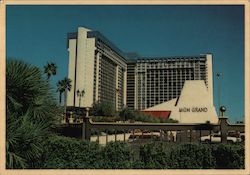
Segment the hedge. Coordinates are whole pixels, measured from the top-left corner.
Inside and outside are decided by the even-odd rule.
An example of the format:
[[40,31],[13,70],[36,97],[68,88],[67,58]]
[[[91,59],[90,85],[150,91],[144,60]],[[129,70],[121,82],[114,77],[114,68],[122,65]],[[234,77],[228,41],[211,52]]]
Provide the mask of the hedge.
[[[72,138],[60,136],[52,136],[44,145],[44,153],[42,158],[37,163],[37,168],[42,168],[79,169],[223,169],[240,169],[244,168],[244,149],[243,145],[238,145],[216,144],[212,145],[208,144],[171,144],[164,142],[149,143],[141,146],[136,150],[128,144],[123,142],[109,142],[106,146],[102,146],[94,142],[88,142],[79,140]],[[135,151],[138,154],[135,156]]]
[[130,163],[131,152],[127,144],[122,142],[110,142],[104,147],[94,142],[88,142],[79,140],[74,138],[59,136],[54,136],[50,138],[44,144],[44,153],[42,159],[39,160],[36,168],[46,168],[50,169],[54,168],[67,169],[92,169],[105,168],[109,169],[113,168],[115,169],[130,168]]
[[144,162],[144,168],[169,169],[198,169],[215,168],[216,166],[216,161],[214,157],[212,155],[212,150],[210,145],[187,144],[180,145],[174,144],[168,145],[170,144],[165,143],[161,142],[163,143],[154,143],[145,145],[141,147],[140,157],[142,162]]
[[233,168],[238,169],[243,169],[245,168],[244,163],[245,158],[244,153],[245,149],[244,149],[243,145],[230,145],[222,144],[213,149],[213,157],[215,157],[216,161],[216,168],[221,169],[229,169]]
[[244,146],[235,144],[211,144],[213,145],[207,144],[170,144],[162,142],[160,143],[153,143],[144,145],[140,149],[140,161],[144,163],[144,168],[169,169],[244,169],[244,158],[245,160],[244,151]]
[[59,136],[55,136],[48,139],[48,141],[44,143],[45,150],[44,151],[43,159],[41,159],[40,164],[43,168],[62,168],[71,169],[84,168],[82,169],[89,168],[99,168],[102,166],[95,160],[100,160],[100,149],[99,145],[95,143],[91,143],[84,141],[78,140],[74,138],[65,137]]

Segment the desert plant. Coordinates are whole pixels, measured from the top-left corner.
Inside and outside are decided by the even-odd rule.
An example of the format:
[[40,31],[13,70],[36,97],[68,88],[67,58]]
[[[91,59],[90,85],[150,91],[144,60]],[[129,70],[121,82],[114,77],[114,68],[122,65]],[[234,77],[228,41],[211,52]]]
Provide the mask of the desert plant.
[[8,59],[6,66],[6,79],[7,83],[6,90],[6,102],[7,106],[6,117],[7,121],[6,154],[6,164],[7,168],[29,168],[33,166],[33,160],[40,157],[42,150],[41,141],[47,138],[48,134],[55,125],[57,121],[58,108],[55,102],[52,91],[48,83],[48,81],[43,78],[41,70],[38,68],[18,60]]

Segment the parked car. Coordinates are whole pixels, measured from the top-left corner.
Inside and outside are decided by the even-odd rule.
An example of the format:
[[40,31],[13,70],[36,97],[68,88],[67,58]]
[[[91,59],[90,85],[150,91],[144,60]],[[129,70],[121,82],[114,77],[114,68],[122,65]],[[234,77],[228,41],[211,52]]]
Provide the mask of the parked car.
[[238,131],[229,131],[228,134],[228,136],[239,138],[240,138],[240,141],[243,142],[245,141],[245,134],[243,131],[242,133]]
[[[199,139],[201,139],[201,142],[210,143],[220,143],[221,141],[221,134],[219,133],[213,133],[213,134],[205,136],[203,136]],[[227,136],[227,142],[230,143],[234,143],[241,142],[241,138],[233,137],[231,136]]]

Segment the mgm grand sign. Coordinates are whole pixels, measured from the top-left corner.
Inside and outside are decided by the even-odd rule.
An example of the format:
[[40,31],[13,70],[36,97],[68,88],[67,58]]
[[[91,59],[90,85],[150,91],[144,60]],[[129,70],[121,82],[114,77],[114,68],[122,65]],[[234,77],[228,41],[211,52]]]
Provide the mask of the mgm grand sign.
[[181,107],[180,109],[179,107],[179,112],[190,112],[197,113],[208,112],[208,108],[206,107],[191,107],[193,108],[185,107]]

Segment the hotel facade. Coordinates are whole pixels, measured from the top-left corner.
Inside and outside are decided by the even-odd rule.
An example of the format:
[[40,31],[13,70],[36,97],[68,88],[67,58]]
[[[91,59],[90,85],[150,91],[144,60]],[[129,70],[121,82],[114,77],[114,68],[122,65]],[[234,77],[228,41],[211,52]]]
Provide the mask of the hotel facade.
[[[68,47],[69,57],[68,74],[68,78],[72,80],[72,90],[68,92],[67,97],[67,108],[70,109],[77,107],[83,108],[90,107],[97,102],[102,102],[111,104],[116,110],[121,110],[126,104],[126,83],[127,79],[126,76],[127,67],[126,60],[122,52],[100,33],[96,31],[92,31],[83,27],[79,27],[77,32],[71,33],[68,34]],[[83,91],[84,89],[84,93],[83,97],[78,96],[76,91]]]
[[204,82],[210,95],[211,100],[213,101],[213,91],[212,68],[212,54],[203,54],[205,55],[190,56],[168,57],[140,57],[135,60],[131,60],[127,62],[128,71],[127,80],[128,84],[127,89],[127,106],[132,109],[142,110],[153,106],[179,97],[180,94],[186,80],[204,80]]
[[[69,55],[68,76],[72,81],[72,90],[67,93],[67,108],[69,111],[80,108],[92,107],[94,103],[99,102],[110,103],[118,112],[126,107],[137,110],[143,111],[149,114],[152,113],[163,112],[168,113],[163,117],[171,117],[171,111],[174,116],[172,118],[180,120],[182,109],[196,108],[207,109],[197,115],[201,116],[204,115],[203,119],[195,118],[194,121],[208,121],[210,116],[212,117],[211,121],[216,121],[216,113],[213,103],[213,87],[212,54],[204,54],[193,56],[163,57],[143,57],[137,56],[134,58],[124,53],[98,31],[92,31],[80,26],[76,32],[68,34],[68,49]],[[186,118],[191,119],[193,115],[188,109],[185,113]],[[83,89],[85,93],[82,98],[77,91],[81,92]],[[202,106],[199,107],[199,101],[203,100]],[[188,82],[184,92],[182,92],[186,82]],[[198,93],[195,95],[196,88]],[[197,103],[192,104],[195,100]]]

